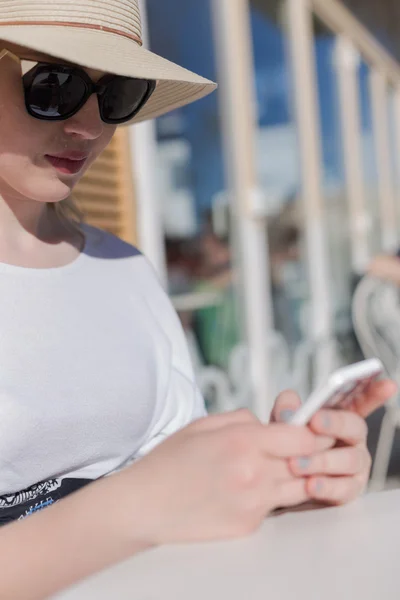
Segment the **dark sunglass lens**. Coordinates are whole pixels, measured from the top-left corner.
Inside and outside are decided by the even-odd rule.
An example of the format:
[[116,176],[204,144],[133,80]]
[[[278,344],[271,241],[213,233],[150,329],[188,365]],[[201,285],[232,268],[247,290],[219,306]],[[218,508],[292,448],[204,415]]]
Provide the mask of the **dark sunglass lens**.
[[33,80],[27,100],[28,100],[31,111],[40,116],[47,118],[62,118],[74,111],[81,104],[86,92],[86,87],[85,83],[79,76],[66,72],[59,72],[52,70],[39,72]]
[[112,81],[107,84],[105,93],[102,100],[102,115],[106,120],[118,122],[131,117],[141,106],[148,92],[149,85],[146,80],[115,77]]

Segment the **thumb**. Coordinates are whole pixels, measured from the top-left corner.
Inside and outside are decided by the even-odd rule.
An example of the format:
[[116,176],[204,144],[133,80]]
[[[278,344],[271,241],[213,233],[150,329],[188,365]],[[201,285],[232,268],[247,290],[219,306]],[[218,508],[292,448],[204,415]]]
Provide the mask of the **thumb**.
[[[299,395],[293,391],[286,391],[278,396],[272,413],[271,420],[273,422],[287,422],[301,405],[302,404]],[[325,436],[318,436],[317,443],[317,451],[321,452],[331,448],[335,445],[335,440]]]
[[272,422],[287,422],[295,412],[301,405],[301,401],[298,395],[293,391],[285,391],[279,395],[276,401],[272,412],[271,419]]

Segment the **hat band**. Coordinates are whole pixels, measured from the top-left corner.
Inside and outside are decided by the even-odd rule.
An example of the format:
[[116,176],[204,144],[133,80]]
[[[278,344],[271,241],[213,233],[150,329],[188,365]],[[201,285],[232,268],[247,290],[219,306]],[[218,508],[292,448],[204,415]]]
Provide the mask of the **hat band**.
[[134,34],[130,34],[110,27],[99,25],[93,24],[89,24],[74,22],[60,22],[38,21],[9,21],[7,22],[0,22],[0,27],[5,26],[24,26],[28,25],[39,26],[53,26],[82,28],[96,30],[119,35],[125,37],[134,41],[142,45],[143,43],[140,37]]

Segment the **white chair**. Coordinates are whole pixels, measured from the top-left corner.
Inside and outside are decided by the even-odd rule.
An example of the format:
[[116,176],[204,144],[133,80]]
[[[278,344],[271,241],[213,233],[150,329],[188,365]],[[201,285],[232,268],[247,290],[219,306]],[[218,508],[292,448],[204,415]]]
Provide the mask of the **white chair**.
[[[199,388],[205,398],[209,401],[208,406],[209,412],[223,412],[245,407],[251,407],[253,401],[249,368],[248,349],[246,343],[240,343],[232,349],[226,372],[220,368],[204,364],[195,334],[192,330],[186,330],[187,341]],[[303,342],[295,349],[294,356],[290,356],[289,349],[282,335],[276,331],[270,331],[268,335],[269,353],[273,362],[273,368],[270,368],[270,388],[271,397],[265,399],[266,403],[271,402],[282,391],[289,388],[295,389],[303,399],[309,395],[311,388],[312,370],[311,365],[316,348],[308,342]]]
[[[384,281],[370,277],[366,277],[361,280],[356,290],[353,301],[353,320],[355,332],[366,359],[376,357],[380,359],[384,365],[388,375],[400,386],[400,291],[398,287]],[[378,445],[371,476],[370,488],[374,490],[382,490],[385,484],[396,429],[400,427],[400,406],[398,398],[394,398],[387,403],[379,435]]]

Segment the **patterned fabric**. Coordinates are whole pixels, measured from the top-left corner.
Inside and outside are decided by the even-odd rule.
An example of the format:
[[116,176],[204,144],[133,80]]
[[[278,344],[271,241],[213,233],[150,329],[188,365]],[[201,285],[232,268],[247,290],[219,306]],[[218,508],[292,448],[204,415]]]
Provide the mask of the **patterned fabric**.
[[20,492],[4,496],[0,496],[0,526],[4,525],[12,521],[24,519],[59,501],[59,500],[89,484],[92,480],[76,479],[70,479],[53,479],[36,484]]

